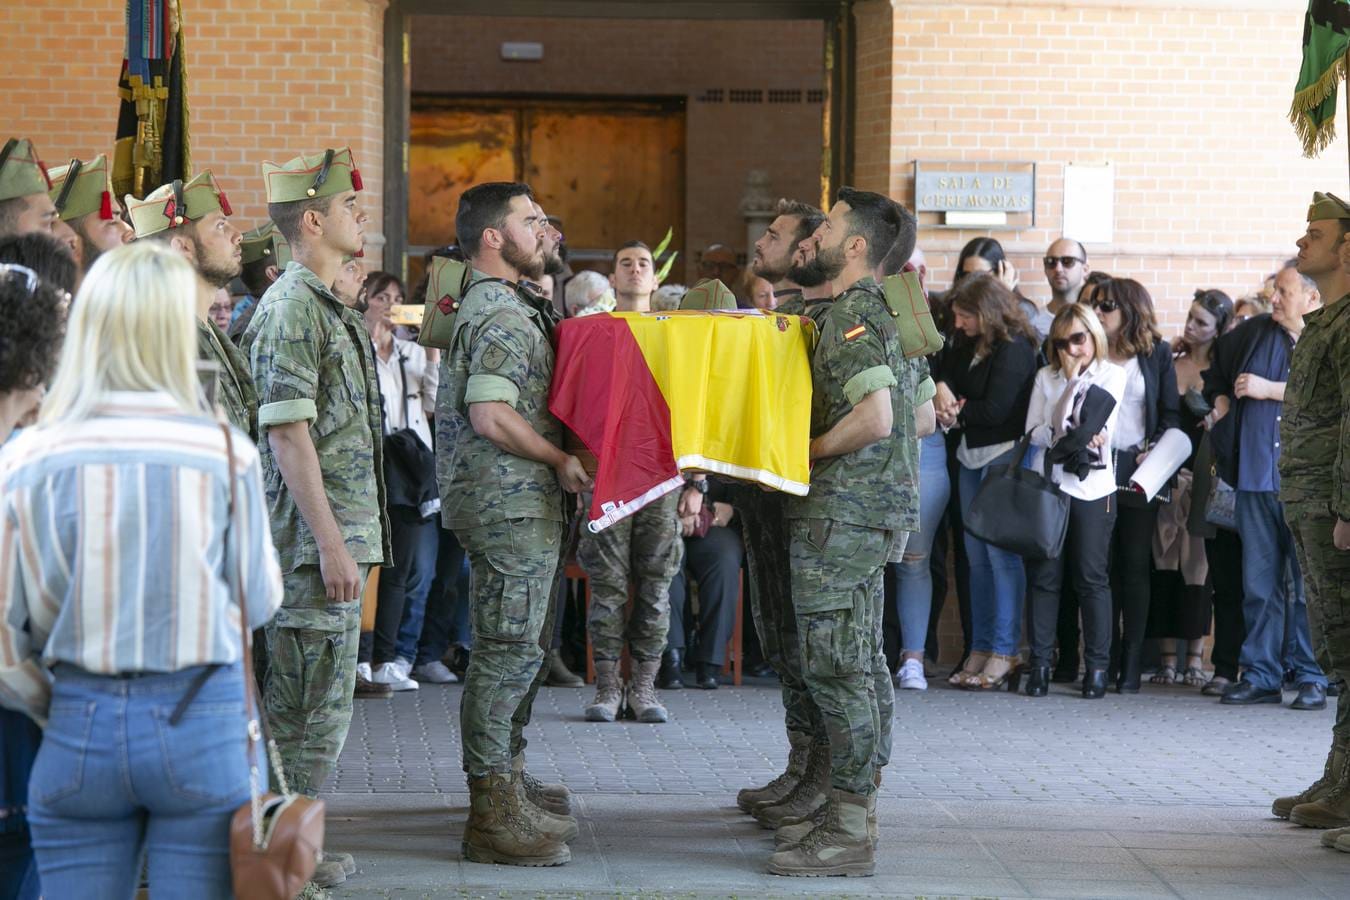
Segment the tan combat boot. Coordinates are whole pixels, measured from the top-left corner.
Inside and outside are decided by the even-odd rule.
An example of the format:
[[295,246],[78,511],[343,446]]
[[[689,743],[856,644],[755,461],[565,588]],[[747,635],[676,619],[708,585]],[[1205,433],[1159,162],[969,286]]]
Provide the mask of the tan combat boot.
[[799,845],[816,827],[824,823],[829,814],[831,799],[828,795],[826,801],[808,815],[801,817],[792,817],[784,820],[774,834],[775,850],[781,850]]
[[465,827],[462,848],[464,858],[472,862],[526,866],[556,866],[570,861],[570,851],[564,843],[541,832],[524,808],[523,793],[512,775],[493,773],[482,777],[469,779],[470,813]]
[[829,876],[872,876],[875,868],[874,852],[868,832],[868,796],[832,789],[830,806],[824,823],[816,828],[798,845],[778,851],[772,857],[768,866],[769,873],[786,876],[816,877]]
[[762,787],[741,789],[737,796],[737,805],[743,812],[752,813],[755,804],[773,804],[784,798],[798,782],[804,769],[812,738],[806,734],[789,732],[790,751],[785,771]]
[[1294,806],[1290,813],[1290,821],[1301,826],[1320,829],[1330,829],[1350,826],[1350,752],[1342,751],[1335,770],[1330,774],[1334,781],[1317,799]]
[[802,820],[821,806],[828,796],[830,771],[830,752],[828,743],[818,743],[809,748],[807,761],[802,777],[792,791],[777,803],[756,805],[752,814],[765,829],[776,829],[790,819]]
[[522,812],[533,824],[540,833],[554,840],[565,843],[576,837],[579,832],[579,825],[571,815],[557,815],[531,802],[527,794],[521,772],[512,773],[513,785],[517,793]]
[[599,722],[612,722],[616,720],[623,697],[619,674],[618,661],[597,659],[594,663],[596,672],[596,694],[591,704],[585,708],[584,714],[586,721]]
[[1338,738],[1333,738],[1333,743],[1328,755],[1322,775],[1311,785],[1296,795],[1277,798],[1272,805],[1272,814],[1279,818],[1289,819],[1293,808],[1298,805],[1318,800],[1335,786],[1335,773],[1339,772],[1346,752],[1345,742]]
[[537,807],[559,816],[571,816],[570,791],[565,785],[558,783],[545,783],[538,780],[526,770],[523,751],[512,759],[512,770],[520,774],[527,799]]
[[1321,836],[1321,842],[1324,847],[1339,849],[1338,842],[1341,838],[1345,838],[1347,842],[1350,842],[1350,827],[1345,827],[1324,831]]
[[629,702],[636,720],[645,723],[663,723],[668,721],[668,710],[660,703],[655,686],[655,679],[660,667],[660,658],[648,660],[633,660],[633,675],[629,692]]

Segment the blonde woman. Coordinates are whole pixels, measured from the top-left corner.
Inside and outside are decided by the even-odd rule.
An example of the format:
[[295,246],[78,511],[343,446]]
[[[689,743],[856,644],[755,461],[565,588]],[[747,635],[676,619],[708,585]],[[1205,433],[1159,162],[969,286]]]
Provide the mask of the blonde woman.
[[[1025,425],[1033,446],[1049,453],[1068,436],[1087,446],[1076,459],[1052,466],[1051,477],[1071,499],[1069,523],[1065,545],[1058,558],[1030,563],[1029,610],[1030,652],[1027,693],[1030,697],[1047,695],[1061,592],[1066,576],[1072,580],[1081,611],[1086,671],[1081,692],[1085,699],[1101,699],[1106,691],[1111,635],[1111,595],[1107,564],[1116,510],[1113,499],[1117,488],[1110,447],[1126,386],[1126,371],[1109,361],[1107,337],[1098,318],[1088,306],[1075,303],[1064,307],[1054,316],[1049,333],[1050,364],[1037,371]],[[1084,397],[1093,385],[1108,393],[1115,404],[1100,431],[1089,436],[1074,433],[1087,426]]]
[[[136,243],[107,252],[91,268],[74,303],[58,368],[37,426],[21,433],[0,454],[0,696],[45,727],[30,783],[29,817],[44,893],[51,897],[133,898],[146,857],[151,893],[157,897],[230,897],[228,838],[230,816],[249,796],[240,621],[235,597],[247,597],[249,623],[262,626],[281,604],[281,576],[270,536],[257,452],[244,434],[234,431],[231,457],[220,425],[204,411],[196,371],[195,274],[186,261],[158,243]],[[231,481],[239,504],[230,522]]]

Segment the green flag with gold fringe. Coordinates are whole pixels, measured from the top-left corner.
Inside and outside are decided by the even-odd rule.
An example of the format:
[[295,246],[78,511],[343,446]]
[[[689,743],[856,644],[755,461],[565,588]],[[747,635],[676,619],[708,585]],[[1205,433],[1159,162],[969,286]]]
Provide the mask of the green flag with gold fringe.
[[163,184],[191,178],[187,92],[180,0],[126,0],[126,39],[124,60],[118,87],[121,105],[117,128],[113,174],[115,197],[130,195],[141,198]]
[[1335,136],[1335,120],[1338,85],[1346,75],[1346,54],[1350,44],[1350,0],[1310,0],[1305,19],[1302,66],[1289,115],[1302,144],[1305,156],[1312,157],[1321,152]]

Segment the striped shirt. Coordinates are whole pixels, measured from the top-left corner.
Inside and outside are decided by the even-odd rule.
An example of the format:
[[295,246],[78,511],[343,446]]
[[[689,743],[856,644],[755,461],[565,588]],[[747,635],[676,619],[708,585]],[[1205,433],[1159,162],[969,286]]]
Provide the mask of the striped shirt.
[[86,421],[27,429],[0,449],[0,703],[44,721],[50,696],[50,667],[63,661],[95,674],[170,672],[209,663],[231,663],[241,658],[237,573],[242,573],[250,623],[255,628],[272,618],[282,599],[281,573],[270,533],[257,450],[243,433],[233,431],[233,472],[239,505],[229,539],[230,559],[224,558],[229,499],[224,438],[216,421],[182,413],[167,394],[116,392]]

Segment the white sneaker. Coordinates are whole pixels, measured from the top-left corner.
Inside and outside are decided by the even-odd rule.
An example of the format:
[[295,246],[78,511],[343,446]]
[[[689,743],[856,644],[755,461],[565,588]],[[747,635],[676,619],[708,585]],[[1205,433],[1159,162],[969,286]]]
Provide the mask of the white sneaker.
[[407,677],[396,662],[382,664],[374,670],[370,680],[375,683],[388,684],[395,692],[416,690],[420,687],[417,682]]
[[922,661],[910,659],[905,661],[896,677],[896,684],[900,689],[925,691],[928,686],[924,673]]
[[372,672],[370,663],[366,662],[359,662],[356,669],[358,677],[368,681],[372,681]]
[[398,670],[405,679],[409,678],[413,665],[412,661],[401,658],[396,658],[392,663]]
[[438,660],[415,667],[410,674],[419,682],[424,682],[436,684],[450,684],[459,682],[458,677],[446,666]]

